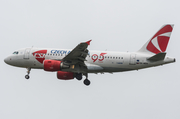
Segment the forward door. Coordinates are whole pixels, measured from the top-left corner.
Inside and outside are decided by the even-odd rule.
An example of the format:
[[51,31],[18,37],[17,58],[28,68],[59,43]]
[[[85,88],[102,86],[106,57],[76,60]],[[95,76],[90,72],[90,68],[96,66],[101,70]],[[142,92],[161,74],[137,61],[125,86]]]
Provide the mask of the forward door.
[[26,48],[24,54],[24,59],[29,59],[30,52],[31,48]]

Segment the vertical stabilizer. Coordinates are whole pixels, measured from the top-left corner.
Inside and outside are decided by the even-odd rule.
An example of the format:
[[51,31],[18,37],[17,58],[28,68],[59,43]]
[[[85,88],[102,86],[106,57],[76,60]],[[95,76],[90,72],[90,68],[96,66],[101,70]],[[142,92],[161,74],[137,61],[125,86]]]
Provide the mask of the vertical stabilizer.
[[138,52],[148,53],[152,53],[157,54],[163,52],[165,52],[170,38],[171,32],[172,34],[173,26],[175,25],[171,24],[167,24],[165,25],[151,38]]

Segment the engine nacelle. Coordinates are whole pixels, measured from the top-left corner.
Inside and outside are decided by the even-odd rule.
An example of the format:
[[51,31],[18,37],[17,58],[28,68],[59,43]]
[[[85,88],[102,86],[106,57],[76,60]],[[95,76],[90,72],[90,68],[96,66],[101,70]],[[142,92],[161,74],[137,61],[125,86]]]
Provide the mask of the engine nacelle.
[[57,78],[63,80],[69,80],[74,79],[74,73],[72,72],[68,72],[58,71],[57,74]]
[[65,65],[62,61],[54,60],[44,60],[43,66],[44,64],[44,70],[47,71],[61,71],[63,69],[67,69],[71,67],[69,65]]
[[53,60],[44,60],[44,64],[43,62],[44,66],[44,70],[47,71],[60,71],[61,69],[61,64],[62,62],[61,61]]

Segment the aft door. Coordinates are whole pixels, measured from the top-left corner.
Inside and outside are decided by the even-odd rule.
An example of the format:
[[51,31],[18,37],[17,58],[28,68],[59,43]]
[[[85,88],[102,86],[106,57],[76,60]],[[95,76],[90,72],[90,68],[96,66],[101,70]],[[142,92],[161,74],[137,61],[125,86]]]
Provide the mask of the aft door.
[[130,60],[129,64],[131,65],[135,65],[136,63],[136,54],[131,54],[130,56]]
[[24,55],[24,59],[29,59],[30,52],[31,48],[26,48],[28,49],[25,49]]

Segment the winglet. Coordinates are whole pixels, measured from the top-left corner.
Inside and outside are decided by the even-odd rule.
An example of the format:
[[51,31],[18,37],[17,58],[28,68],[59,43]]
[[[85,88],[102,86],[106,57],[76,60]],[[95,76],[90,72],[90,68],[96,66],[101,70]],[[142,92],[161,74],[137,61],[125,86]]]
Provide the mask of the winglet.
[[93,40],[90,40],[86,42],[89,46],[91,44],[89,43]]

